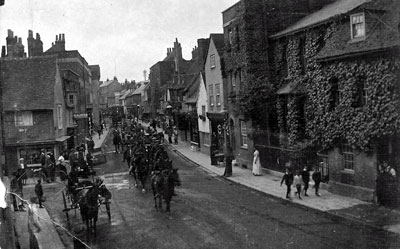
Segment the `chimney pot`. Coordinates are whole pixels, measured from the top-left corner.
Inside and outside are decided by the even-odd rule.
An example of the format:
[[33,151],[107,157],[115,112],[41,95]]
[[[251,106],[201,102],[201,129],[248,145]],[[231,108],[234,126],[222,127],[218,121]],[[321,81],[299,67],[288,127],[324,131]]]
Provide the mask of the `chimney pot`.
[[40,34],[38,33],[36,33],[36,39],[39,40],[40,40]]
[[8,37],[12,38],[14,35],[12,30],[10,29],[8,29]]
[[62,40],[65,41],[65,34],[63,32],[62,36]]
[[22,38],[18,38],[18,43],[22,44]]
[[58,35],[56,35],[56,37],[55,41],[58,41]]
[[33,33],[32,30],[28,30],[28,36],[29,38],[33,37]]

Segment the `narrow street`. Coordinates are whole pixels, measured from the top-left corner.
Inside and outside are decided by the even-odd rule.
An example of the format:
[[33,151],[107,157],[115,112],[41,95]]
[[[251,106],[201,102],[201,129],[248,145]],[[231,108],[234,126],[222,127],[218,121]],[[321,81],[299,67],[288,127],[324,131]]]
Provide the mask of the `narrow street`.
[[[79,213],[75,216],[74,211],[69,211],[72,221],[72,232],[92,248],[276,248],[396,248],[400,238],[388,236],[386,233],[340,223],[324,216],[275,199],[242,186],[230,183],[222,178],[209,176],[193,164],[182,159],[173,152],[169,152],[174,164],[179,170],[182,186],[176,189],[177,194],[171,204],[171,212],[155,212],[153,197],[149,185],[145,194],[134,187],[134,181],[130,176],[118,174],[114,175],[109,173],[123,170],[126,165],[122,161],[122,154],[109,154],[107,164],[100,165],[100,172],[107,172],[105,184],[113,195],[111,207],[112,218],[109,222],[103,205],[101,208],[97,225],[97,236],[83,231]],[[65,216],[62,211],[63,207],[62,197],[59,192],[61,186],[45,186],[46,191],[52,191],[54,195],[46,207],[55,221],[67,226]],[[70,239],[64,234],[64,238]]]

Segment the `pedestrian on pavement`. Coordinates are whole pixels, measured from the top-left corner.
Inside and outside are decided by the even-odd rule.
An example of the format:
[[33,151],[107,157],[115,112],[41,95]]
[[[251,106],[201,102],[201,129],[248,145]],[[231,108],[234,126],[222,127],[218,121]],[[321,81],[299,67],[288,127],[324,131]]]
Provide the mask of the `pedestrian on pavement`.
[[[314,182],[315,194],[317,196],[321,196],[319,192],[320,182],[321,184],[322,175],[320,169],[320,167],[316,167],[316,168],[312,175],[312,178]],[[325,162],[321,162],[320,165],[322,166],[324,163]]]
[[299,169],[296,173],[296,175],[294,177],[294,184],[296,188],[297,192],[296,190],[295,195],[298,194],[299,199],[303,199],[301,197],[301,190],[303,181],[302,178],[301,172]]
[[178,131],[175,125],[173,131],[174,140],[174,144],[177,145],[178,143]]
[[307,166],[306,165],[303,169],[302,174],[302,178],[304,185],[304,196],[308,196],[307,191],[309,187],[310,174]]
[[41,182],[40,178],[37,182],[37,184],[35,186],[35,193],[38,199],[39,207],[40,208],[44,208],[42,204],[43,198],[43,191],[41,183]]
[[291,186],[293,182],[293,173],[289,170],[291,169],[286,168],[285,173],[281,181],[281,185],[282,187],[282,183],[285,182],[285,184],[287,187],[286,198],[289,199],[290,199]]
[[225,170],[223,176],[228,177],[232,176],[232,161],[234,158],[232,147],[228,146],[225,153]]
[[261,165],[260,161],[259,152],[257,148],[255,146],[254,148],[253,161],[253,165],[252,172],[254,176],[261,176]]
[[27,176],[26,171],[26,167],[24,158],[20,158],[20,168],[18,169],[20,172],[21,178],[23,185],[26,185]]
[[20,211],[19,208],[19,200],[17,196],[14,194],[18,194],[18,185],[17,176],[17,172],[13,172],[11,176],[10,187],[11,193],[11,198],[14,209],[15,212]]
[[168,127],[167,129],[168,141],[171,145],[172,143],[172,131],[171,127]]
[[19,206],[18,204],[19,211],[25,211],[23,202],[21,198],[23,198],[23,183],[22,176],[23,178],[23,173],[19,168],[16,173],[17,189],[16,187],[15,193],[19,195],[20,198],[18,198]]

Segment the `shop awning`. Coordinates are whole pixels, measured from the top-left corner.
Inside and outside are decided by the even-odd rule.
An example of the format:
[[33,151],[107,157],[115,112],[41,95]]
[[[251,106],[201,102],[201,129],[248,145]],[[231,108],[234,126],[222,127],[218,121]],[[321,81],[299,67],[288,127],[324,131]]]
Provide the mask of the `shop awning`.
[[56,138],[56,142],[63,142],[71,137],[72,136],[60,136],[62,137]]

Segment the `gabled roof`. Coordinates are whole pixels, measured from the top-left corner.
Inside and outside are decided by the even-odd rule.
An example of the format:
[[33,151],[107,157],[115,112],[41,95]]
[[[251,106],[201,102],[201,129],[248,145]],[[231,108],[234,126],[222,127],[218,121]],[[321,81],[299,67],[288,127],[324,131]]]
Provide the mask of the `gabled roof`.
[[109,85],[115,81],[116,80],[108,80],[103,82],[102,82],[99,87],[101,87],[99,88],[105,87]]
[[54,88],[56,80],[57,62],[57,56],[41,56],[39,57],[4,59],[0,60],[1,66],[1,72],[3,75],[3,107],[5,111],[26,110],[49,110],[54,109]]
[[307,28],[311,27],[337,17],[350,11],[368,2],[373,0],[339,0],[334,2],[307,16],[301,19],[297,22],[284,30],[277,33],[269,37],[274,38],[290,34],[301,30]]
[[125,89],[121,91],[121,95],[119,99],[124,99],[131,93],[130,89]]
[[210,43],[212,39],[213,41],[215,46],[220,56],[221,54],[221,57],[224,51],[225,44],[224,43],[224,34],[219,34],[213,33],[215,34],[210,34]]
[[140,82],[136,83],[138,84],[140,83],[140,87],[137,88],[132,94],[132,95],[143,94],[143,93],[146,88],[148,84],[148,81],[144,81]]

